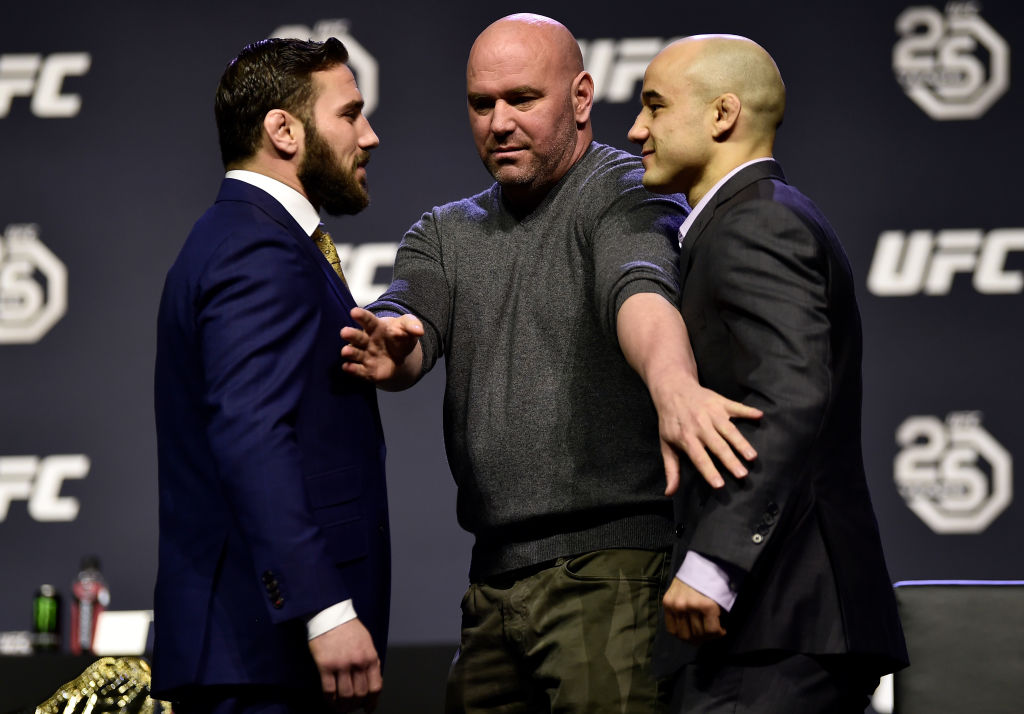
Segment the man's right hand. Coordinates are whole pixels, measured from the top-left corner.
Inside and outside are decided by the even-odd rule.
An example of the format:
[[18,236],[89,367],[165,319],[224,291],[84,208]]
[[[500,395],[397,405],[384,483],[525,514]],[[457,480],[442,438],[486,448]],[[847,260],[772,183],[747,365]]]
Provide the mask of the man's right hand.
[[319,672],[324,695],[339,711],[348,712],[363,708],[368,712],[373,711],[382,688],[382,678],[380,661],[369,632],[358,619],[352,619],[308,641],[309,647]]
[[418,340],[424,333],[424,328],[415,316],[406,314],[396,318],[388,317],[379,318],[363,308],[353,308],[350,315],[363,329],[345,326],[341,331],[341,337],[349,343],[341,349],[341,355],[345,360],[343,367],[345,371],[367,380],[383,388],[396,390],[408,387],[419,378],[422,366],[422,350]]
[[672,582],[662,601],[665,615],[666,629],[669,633],[685,641],[698,644],[725,636],[726,632],[721,622],[722,609],[715,601],[675,577]]

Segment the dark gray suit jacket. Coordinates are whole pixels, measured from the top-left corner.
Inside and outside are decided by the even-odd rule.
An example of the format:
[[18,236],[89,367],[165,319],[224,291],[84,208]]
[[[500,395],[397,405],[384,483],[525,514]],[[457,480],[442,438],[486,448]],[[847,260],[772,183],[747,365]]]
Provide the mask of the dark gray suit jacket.
[[679,539],[673,556],[676,570],[688,549],[729,564],[741,575],[738,600],[723,622],[729,634],[722,640],[699,648],[686,647],[663,631],[656,647],[656,667],[662,674],[695,657],[721,657],[770,649],[813,654],[855,654],[881,674],[903,666],[908,659],[865,477],[861,451],[861,327],[850,266],[836,235],[816,205],[787,183],[778,164],[769,160],[744,168],[723,185],[691,226],[680,254],[681,310],[689,331],[702,385],[764,411],[762,421],[741,423],[740,429],[760,454],[744,480],[727,479],[725,488],[713,492],[687,461],[675,503]]

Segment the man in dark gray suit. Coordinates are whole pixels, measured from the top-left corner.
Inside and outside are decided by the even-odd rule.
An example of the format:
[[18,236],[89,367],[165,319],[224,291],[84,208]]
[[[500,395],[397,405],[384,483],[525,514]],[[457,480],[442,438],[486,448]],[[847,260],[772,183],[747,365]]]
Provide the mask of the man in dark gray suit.
[[759,452],[748,477],[712,491],[693,469],[685,470],[676,497],[677,531],[672,582],[664,599],[666,633],[656,650],[656,661],[663,672],[677,671],[673,712],[863,712],[880,675],[905,665],[907,656],[865,478],[861,452],[861,329],[850,265],[833,230],[816,206],[788,183],[772,155],[775,132],[783,117],[786,90],[773,59],[757,44],[737,36],[698,36],[675,42],[656,57],[645,74],[641,111],[628,136],[642,147],[645,186],[664,193],[684,192],[694,209],[680,228],[680,307],[689,332],[702,386],[764,411],[761,422],[744,422],[739,428]]

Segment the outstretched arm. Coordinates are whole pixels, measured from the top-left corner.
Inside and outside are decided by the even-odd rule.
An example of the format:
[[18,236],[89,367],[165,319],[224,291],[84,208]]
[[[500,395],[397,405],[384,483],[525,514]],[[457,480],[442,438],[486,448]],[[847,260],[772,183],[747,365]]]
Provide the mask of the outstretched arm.
[[341,331],[341,335],[348,343],[340,352],[345,361],[343,365],[345,371],[369,381],[386,390],[397,391],[408,388],[418,380],[422,372],[423,355],[419,340],[425,330],[417,318],[408,314],[397,317],[378,317],[366,310],[356,307],[349,314],[363,329],[346,326]]
[[710,485],[716,488],[724,486],[724,480],[715,467],[709,451],[737,478],[745,477],[747,470],[736,454],[749,461],[756,458],[756,452],[730,419],[735,418],[761,418],[762,411],[731,400],[700,386],[695,362],[686,327],[680,314],[668,300],[656,293],[636,293],[625,300],[618,311],[616,327],[620,346],[627,360],[647,385],[658,414],[661,448],[666,474],[666,495],[677,490],[679,479],[679,451],[684,452]]

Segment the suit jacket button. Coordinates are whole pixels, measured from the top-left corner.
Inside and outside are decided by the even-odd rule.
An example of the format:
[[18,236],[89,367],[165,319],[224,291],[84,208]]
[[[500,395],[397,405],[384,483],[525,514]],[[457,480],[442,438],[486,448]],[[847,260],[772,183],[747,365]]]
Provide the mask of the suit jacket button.
[[676,537],[681,537],[684,533],[686,529],[686,525],[681,523],[676,525],[674,529],[674,533]]
[[759,544],[763,542],[764,538],[762,534],[760,533],[756,533],[752,535],[752,540],[755,544]]

